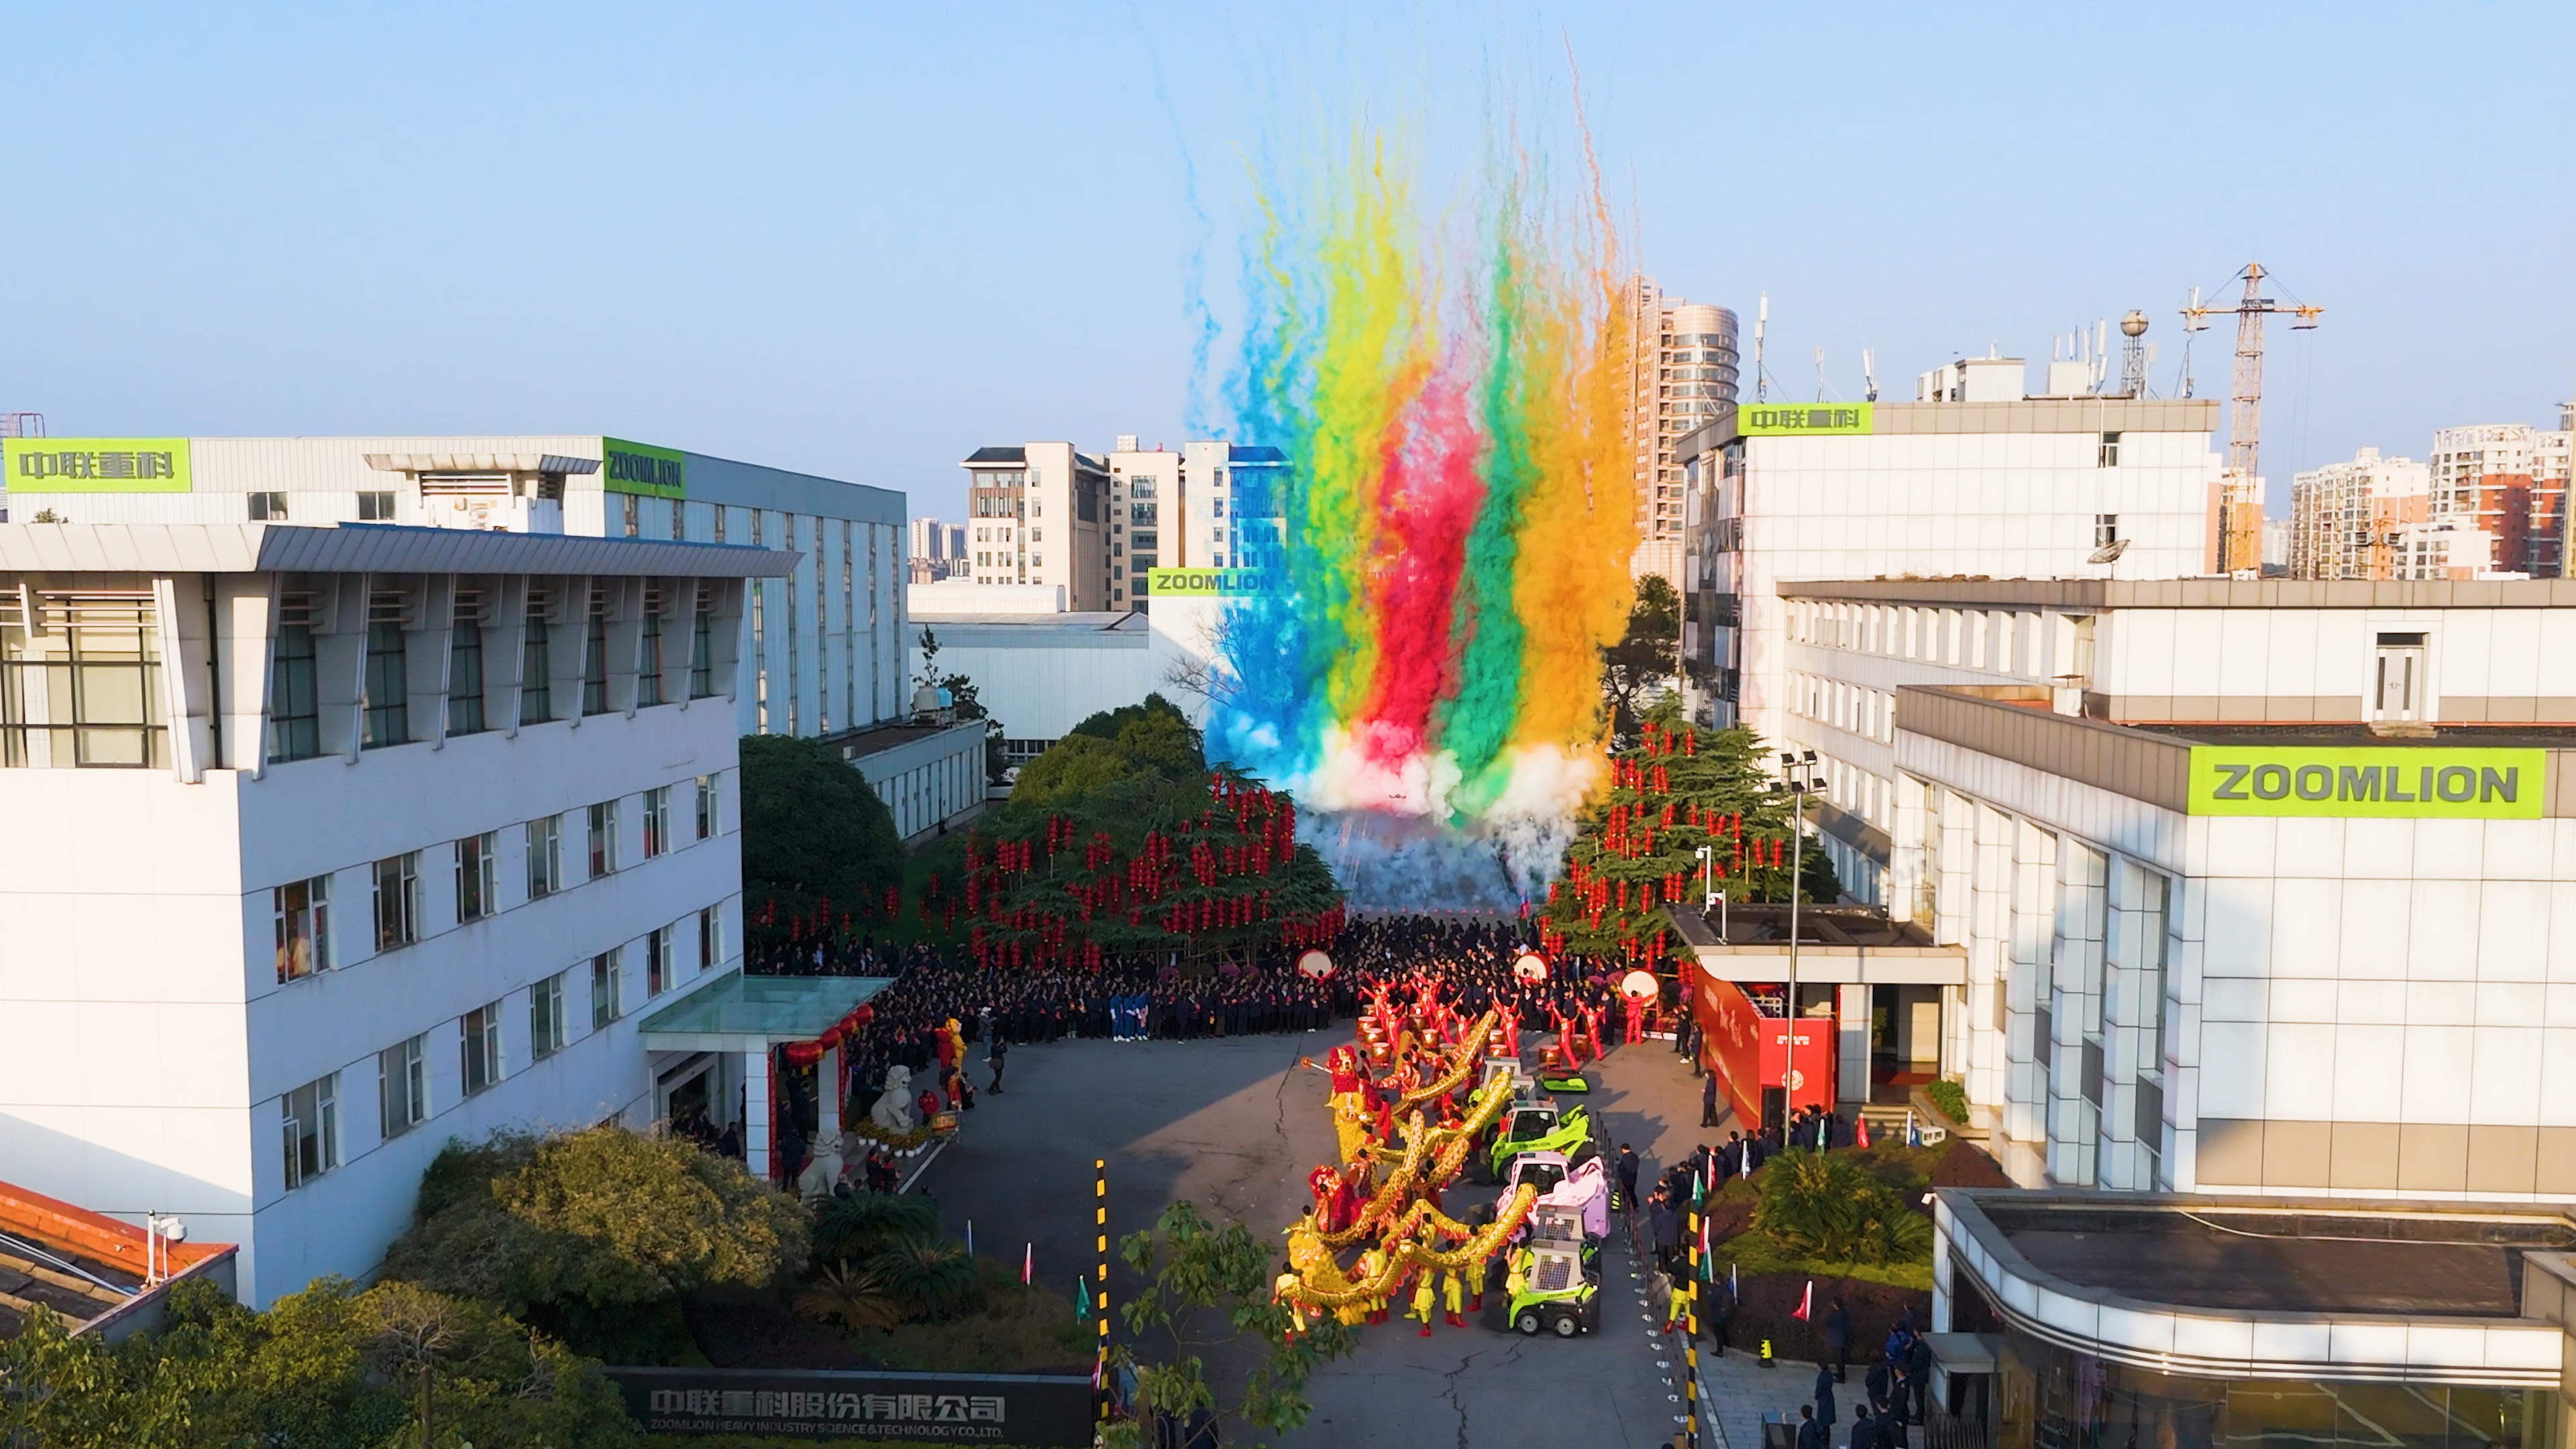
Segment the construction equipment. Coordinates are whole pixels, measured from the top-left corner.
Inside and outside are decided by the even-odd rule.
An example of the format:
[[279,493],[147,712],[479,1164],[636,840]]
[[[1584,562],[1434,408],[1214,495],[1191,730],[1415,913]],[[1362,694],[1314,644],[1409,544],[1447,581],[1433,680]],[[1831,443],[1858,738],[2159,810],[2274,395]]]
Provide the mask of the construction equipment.
[[2274,312],[2290,316],[2293,330],[2313,330],[2324,308],[2294,301],[2283,302],[2262,295],[2261,284],[2267,274],[2259,263],[2250,263],[2237,274],[2244,284],[2243,294],[2233,308],[2200,305],[2196,299],[2181,310],[2187,333],[2207,329],[2209,316],[2232,310],[2238,319],[2228,465],[2221,482],[2219,573],[2259,577],[2262,502],[2258,475],[2264,318]]

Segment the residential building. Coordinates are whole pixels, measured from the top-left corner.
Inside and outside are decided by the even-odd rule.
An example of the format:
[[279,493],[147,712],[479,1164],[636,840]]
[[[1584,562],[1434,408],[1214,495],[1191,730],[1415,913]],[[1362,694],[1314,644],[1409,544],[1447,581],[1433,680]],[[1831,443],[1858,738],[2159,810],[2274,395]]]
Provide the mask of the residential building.
[[2290,550],[2290,534],[2287,520],[2267,518],[2261,522],[2260,563],[2266,577],[2286,576]]
[[1627,444],[1633,460],[1639,543],[1631,565],[1633,575],[1659,574],[1682,589],[1687,521],[1686,476],[1677,451],[1684,438],[1730,411],[1737,398],[1739,362],[1737,318],[1729,309],[1669,297],[1648,277],[1633,278],[1628,299],[1629,316]]
[[2430,467],[2407,458],[2385,458],[2377,447],[2363,447],[2350,459],[2294,475],[2289,524],[2288,576],[2295,579],[2381,579],[2422,576],[2408,573],[2396,543],[2399,530],[2426,521],[2430,505]]
[[1275,567],[1284,546],[1285,454],[1276,448],[1205,440],[1187,441],[1180,451],[1135,449],[1133,435],[1120,435],[1118,448],[1109,453],[1113,519],[1110,540],[1111,608],[1147,608],[1150,576],[1155,569]]
[[[410,1219],[422,1173],[443,1144],[508,1127],[649,1126],[685,1097],[727,1122],[750,1110],[753,1145],[766,1154],[760,1057],[657,1047],[639,1019],[735,972],[743,936],[737,707],[755,682],[742,623],[753,600],[812,568],[787,549],[651,537],[229,521],[0,525],[0,815],[43,825],[0,840],[0,1015],[12,1029],[0,1062],[0,1157],[14,1182],[130,1223],[169,1213],[197,1240],[239,1244],[239,1293],[260,1306],[324,1273],[365,1275]],[[268,444],[272,468],[302,458],[318,476],[323,449]],[[556,502],[502,483],[497,508]],[[117,495],[66,494],[75,508],[107,512]]]
[[2481,531],[2492,541],[2487,568],[2496,576],[2557,578],[2565,572],[2570,433],[2564,429],[2553,432],[2516,424],[2444,428],[2436,432],[2430,461],[2431,519]]
[[947,578],[953,573],[963,575],[968,571],[965,561],[967,526],[947,523],[932,518],[912,518],[909,523],[909,582],[925,583]]
[[1035,442],[1022,445],[979,448],[960,464],[969,472],[968,504],[970,537],[965,546],[975,583],[1063,585],[1074,610],[1089,611],[1105,607],[1109,596],[1107,512],[1111,478],[1103,463],[1064,443]]
[[[1185,454],[1161,448],[1141,449],[1135,435],[1120,435],[1107,459],[1111,477],[1110,533],[1108,543],[1109,607],[1115,611],[1146,608],[1149,576],[1155,567],[1178,566],[1186,532],[1181,505]],[[1164,534],[1172,534],[1167,550]]]
[[[2561,1010],[2557,912],[2576,892],[2576,581],[2128,581],[1958,576],[1783,583],[1789,747],[1815,750],[1825,789],[1808,816],[1847,889],[1919,935],[1884,951],[1821,935],[1791,969],[1776,938],[1735,938],[1687,913],[1713,1007],[1781,998],[1795,968],[1798,1012],[1835,1095],[1854,1101],[1933,1072],[1961,1080],[1985,1145],[2023,1184],[2315,1197],[2391,1195],[2481,1201],[2576,1200],[2576,1018]],[[1767,1078],[1740,1093],[1763,1111]]]

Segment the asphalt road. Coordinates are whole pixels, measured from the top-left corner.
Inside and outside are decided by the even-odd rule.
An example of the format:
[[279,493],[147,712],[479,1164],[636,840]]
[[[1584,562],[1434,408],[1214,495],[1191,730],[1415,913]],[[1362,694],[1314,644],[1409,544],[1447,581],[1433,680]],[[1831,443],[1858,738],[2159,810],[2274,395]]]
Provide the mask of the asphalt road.
[[[1013,1048],[1004,1095],[988,1096],[924,1179],[952,1233],[972,1222],[978,1252],[1003,1260],[1029,1253],[1039,1282],[1069,1292],[1093,1262],[1093,1159],[1107,1159],[1112,1239],[1148,1225],[1168,1201],[1185,1197],[1274,1238],[1308,1202],[1304,1175],[1333,1152],[1323,1075],[1295,1068],[1299,1055],[1321,1056],[1347,1033],[1319,1033],[1179,1042],[1073,1041]],[[1670,1445],[1678,1428],[1682,1375],[1677,1343],[1667,1351],[1619,1231],[1605,1250],[1603,1331],[1574,1341],[1529,1340],[1472,1326],[1421,1337],[1409,1321],[1368,1329],[1356,1354],[1327,1367],[1309,1386],[1316,1413],[1308,1427],[1274,1441],[1284,1446],[1366,1444],[1494,1449]],[[1623,1048],[1596,1069],[1594,1104],[1613,1142],[1635,1143],[1648,1175],[1707,1135],[1698,1128],[1698,1085],[1664,1043]],[[1479,1201],[1479,1193],[1450,1194],[1452,1212]],[[1130,1291],[1120,1264],[1111,1279],[1121,1300]]]

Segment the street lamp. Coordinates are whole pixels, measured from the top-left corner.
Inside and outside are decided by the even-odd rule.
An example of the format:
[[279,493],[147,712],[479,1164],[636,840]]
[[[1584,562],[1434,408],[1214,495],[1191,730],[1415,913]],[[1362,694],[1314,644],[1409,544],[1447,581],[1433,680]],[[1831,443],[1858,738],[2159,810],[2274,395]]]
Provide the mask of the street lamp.
[[1828,784],[1823,777],[1809,775],[1819,761],[1813,749],[1800,752],[1780,751],[1780,779],[1772,788],[1786,792],[1792,801],[1791,911],[1788,960],[1786,1049],[1784,1054],[1783,1105],[1785,1115],[1795,1094],[1797,1025],[1800,1015],[1798,999],[1798,946],[1803,844],[1803,802],[1809,795],[1822,793]]

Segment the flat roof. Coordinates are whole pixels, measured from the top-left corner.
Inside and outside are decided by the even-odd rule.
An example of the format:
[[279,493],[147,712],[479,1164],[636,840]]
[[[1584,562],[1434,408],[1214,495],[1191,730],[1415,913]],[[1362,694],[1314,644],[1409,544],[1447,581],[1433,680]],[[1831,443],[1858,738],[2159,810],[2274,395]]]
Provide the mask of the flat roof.
[[260,572],[575,574],[622,577],[655,576],[739,578],[789,576],[802,555],[791,551],[730,544],[355,523],[327,526],[263,523],[221,524],[100,524],[0,523],[0,569],[67,573]]
[[819,743],[839,748],[845,759],[857,760],[921,740],[932,738],[961,728],[979,725],[980,721],[952,721],[945,723],[918,724],[907,722],[874,725],[819,737]]
[[[129,1313],[160,1290],[145,1286],[151,1251],[141,1228],[14,1185],[0,1181],[0,1340],[17,1336],[30,1313],[40,1305],[68,1321],[78,1331],[109,1317]],[[232,1244],[165,1241],[166,1271],[185,1272],[234,1252]]]
[[2576,725],[2436,725],[2428,733],[2376,734],[2365,724],[2284,723],[2280,724],[2132,722],[2118,727],[2210,745],[2255,745],[2293,747],[2371,746],[2376,747],[2513,747],[2563,749],[2576,748]]
[[2241,580],[2218,577],[2153,580],[2118,580],[2103,578],[2008,578],[1958,577],[1780,581],[1775,588],[1783,598],[2088,612],[2121,609],[2348,609],[2533,608],[2576,607],[2576,578],[2540,580]]
[[639,1025],[639,1041],[646,1051],[763,1051],[777,1044],[815,1040],[844,1016],[892,983],[893,978],[877,977],[747,975],[738,968],[648,1016]]

